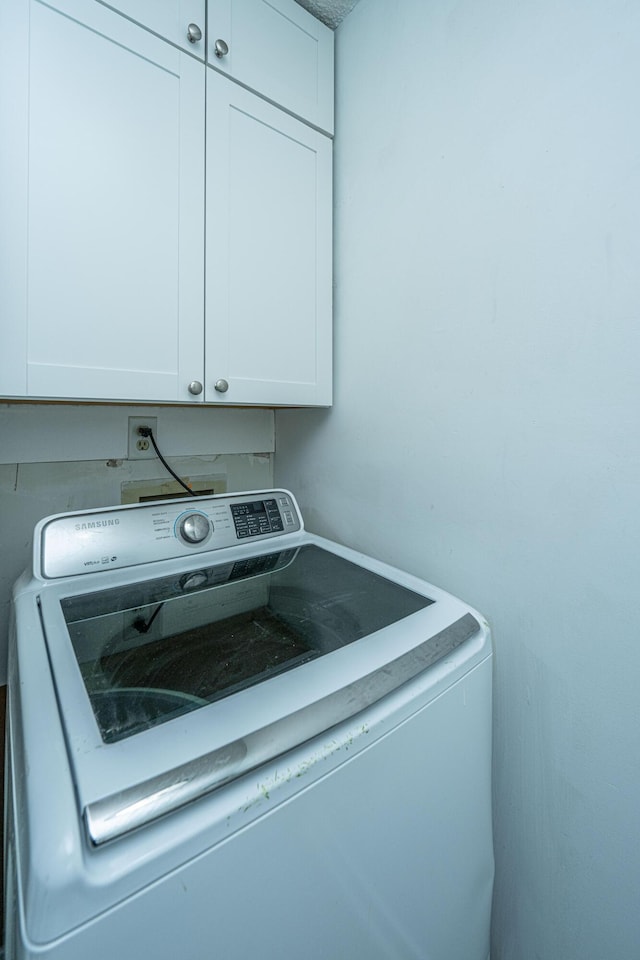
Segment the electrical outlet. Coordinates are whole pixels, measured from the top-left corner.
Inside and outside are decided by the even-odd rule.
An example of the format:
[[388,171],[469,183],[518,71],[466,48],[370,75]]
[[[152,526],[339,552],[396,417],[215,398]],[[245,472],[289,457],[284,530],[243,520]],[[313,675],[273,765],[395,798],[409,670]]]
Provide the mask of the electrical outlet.
[[128,417],[128,459],[148,459],[156,457],[156,453],[149,437],[143,437],[139,432],[140,427],[146,426],[151,428],[155,439],[157,440],[157,417]]

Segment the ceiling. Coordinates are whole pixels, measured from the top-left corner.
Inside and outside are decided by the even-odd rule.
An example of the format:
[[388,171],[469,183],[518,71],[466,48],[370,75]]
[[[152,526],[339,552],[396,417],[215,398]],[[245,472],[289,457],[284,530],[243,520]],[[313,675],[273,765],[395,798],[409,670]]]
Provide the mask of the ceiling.
[[298,3],[331,28],[335,29],[353,8],[359,0],[297,0]]

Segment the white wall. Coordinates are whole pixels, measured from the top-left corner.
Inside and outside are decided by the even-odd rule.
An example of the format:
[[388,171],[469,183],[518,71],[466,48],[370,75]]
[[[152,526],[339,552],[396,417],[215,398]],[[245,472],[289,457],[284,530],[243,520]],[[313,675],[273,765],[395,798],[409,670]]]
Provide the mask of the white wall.
[[38,520],[55,513],[119,504],[132,484],[154,480],[173,481],[157,459],[128,460],[128,417],[149,415],[157,418],[157,440],[162,453],[179,475],[192,482],[214,478],[216,491],[269,488],[273,481],[274,424],[272,411],[228,409],[57,404],[0,404],[0,685],[6,683],[6,646],[11,586],[31,560],[32,531]]
[[640,5],[626,0],[429,0],[362,0],[337,33],[336,242],[336,400],[332,411],[281,411],[276,414],[276,481],[295,491],[311,528],[431,579],[482,609],[494,625],[496,649],[495,800],[496,888],[492,960],[629,960],[640,952],[640,633],[637,612],[640,556]]

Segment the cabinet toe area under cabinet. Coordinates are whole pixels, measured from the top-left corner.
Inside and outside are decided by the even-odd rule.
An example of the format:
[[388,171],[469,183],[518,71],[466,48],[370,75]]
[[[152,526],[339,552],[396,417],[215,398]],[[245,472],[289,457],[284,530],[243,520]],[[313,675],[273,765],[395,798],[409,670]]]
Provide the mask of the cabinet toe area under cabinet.
[[20,0],[0,3],[0,82],[5,150],[0,161],[0,198],[5,215],[0,226],[0,300],[4,348],[0,355],[0,394],[5,397],[274,405],[328,405],[331,401],[331,251],[333,35],[292,0],[210,0],[207,12],[203,0],[122,0],[108,5],[97,0]]

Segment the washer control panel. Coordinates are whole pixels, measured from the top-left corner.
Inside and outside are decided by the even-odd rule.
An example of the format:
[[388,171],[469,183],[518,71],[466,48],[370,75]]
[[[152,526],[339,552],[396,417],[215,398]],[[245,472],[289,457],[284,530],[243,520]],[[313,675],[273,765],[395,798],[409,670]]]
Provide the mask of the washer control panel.
[[284,531],[283,520],[275,498],[270,498],[246,503],[232,504],[231,509],[237,537],[240,539],[268,533]]
[[259,541],[300,531],[304,526],[295,500],[287,490],[265,491],[153,502],[56,516],[41,521],[36,527],[34,543],[34,573],[38,578],[52,579],[146,563],[225,548],[249,541]]

